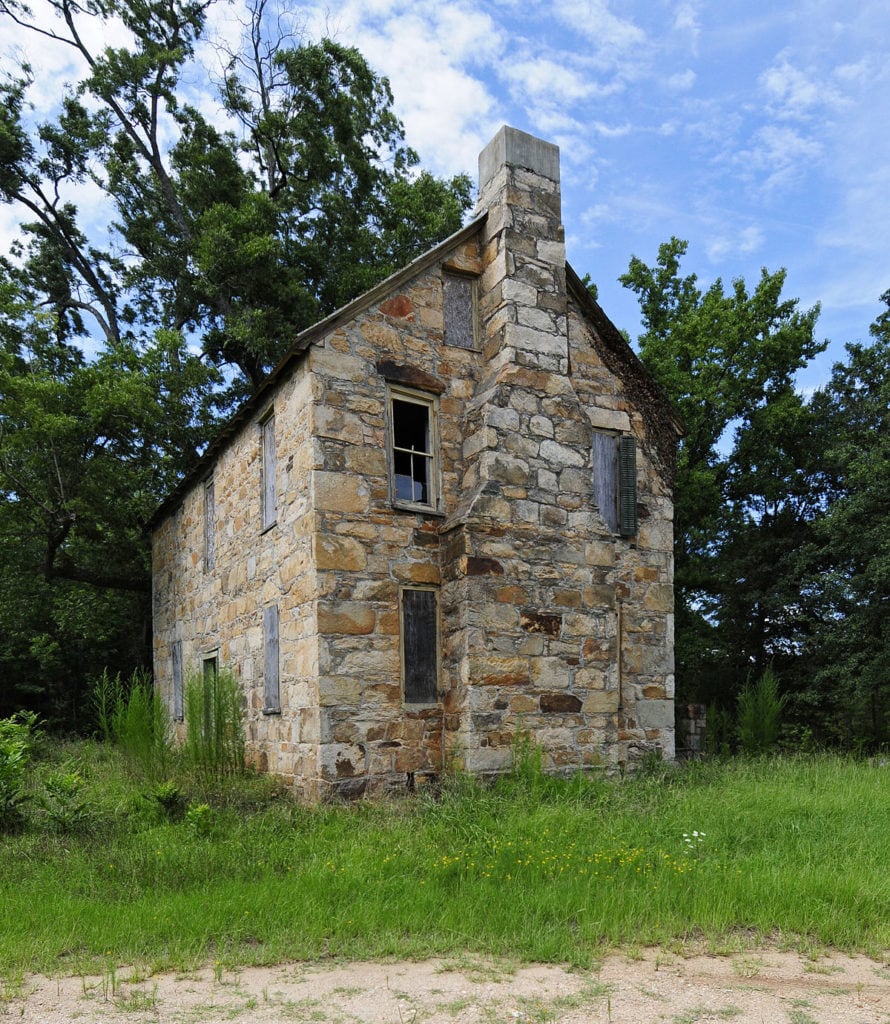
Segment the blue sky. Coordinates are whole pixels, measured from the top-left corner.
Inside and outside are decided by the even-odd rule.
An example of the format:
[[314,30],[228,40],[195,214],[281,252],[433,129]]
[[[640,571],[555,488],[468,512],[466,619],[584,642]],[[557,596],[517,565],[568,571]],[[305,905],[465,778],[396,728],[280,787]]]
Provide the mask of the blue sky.
[[426,165],[440,174],[466,170],[475,178],[477,153],[504,122],[560,144],[568,259],[579,273],[589,272],[600,288],[601,303],[617,325],[638,333],[637,299],[616,282],[633,254],[654,263],[659,243],[676,234],[690,242],[684,268],[706,283],[742,276],[752,287],[762,268],[788,270],[785,296],[799,298],[802,307],[823,304],[817,333],[833,342],[828,354],[799,378],[803,388],[821,384],[846,341],[866,339],[890,280],[890,14],[885,0],[710,0],[495,0],[481,4],[454,0],[348,0],[334,11],[328,3],[302,7],[310,34],[326,31],[362,50],[376,69],[389,76],[408,138]]
[[[466,170],[475,179],[478,153],[504,122],[560,144],[568,258],[579,273],[589,272],[599,287],[601,304],[619,327],[638,333],[637,299],[616,282],[633,254],[652,264],[659,244],[675,234],[690,242],[684,270],[698,274],[702,285],[743,276],[752,288],[762,267],[788,270],[785,297],[797,297],[804,308],[822,302],[818,334],[833,341],[828,353],[799,377],[802,388],[819,386],[848,341],[867,339],[869,325],[882,309],[878,296],[890,286],[890,13],[884,0],[553,0],[343,0],[311,0],[293,9],[299,27],[310,38],[328,34],[359,49],[391,81],[398,113],[424,166],[442,175]],[[67,52],[45,46],[30,56],[39,70],[34,98],[38,115],[58,102],[64,81],[78,77]],[[210,33],[232,40],[237,35],[240,0],[210,8]],[[14,233],[13,210],[0,207],[0,245]],[[209,109],[214,105],[204,79],[204,94],[189,97]],[[97,192],[77,197],[83,206],[102,200]],[[113,26],[103,37],[115,43]]]

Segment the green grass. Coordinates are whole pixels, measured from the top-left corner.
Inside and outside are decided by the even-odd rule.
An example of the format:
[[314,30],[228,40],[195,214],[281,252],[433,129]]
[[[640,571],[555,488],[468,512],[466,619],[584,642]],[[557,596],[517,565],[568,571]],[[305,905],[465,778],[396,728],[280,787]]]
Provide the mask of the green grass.
[[261,777],[217,783],[218,789],[187,792],[192,804],[209,804],[198,829],[187,815],[170,821],[148,788],[129,783],[114,751],[100,745],[77,748],[89,806],[88,823],[74,835],[50,831],[35,814],[23,833],[0,838],[0,977],[28,971],[101,971],[116,963],[185,969],[207,962],[229,965],[309,958],[455,955],[467,950],[508,957],[587,964],[615,945],[704,943],[717,951],[767,939],[809,950],[827,947],[878,954],[890,949],[890,767],[843,758],[769,759],[662,769],[623,780],[581,779],[562,783],[527,771],[489,791],[462,780],[436,798],[313,808],[297,806]]

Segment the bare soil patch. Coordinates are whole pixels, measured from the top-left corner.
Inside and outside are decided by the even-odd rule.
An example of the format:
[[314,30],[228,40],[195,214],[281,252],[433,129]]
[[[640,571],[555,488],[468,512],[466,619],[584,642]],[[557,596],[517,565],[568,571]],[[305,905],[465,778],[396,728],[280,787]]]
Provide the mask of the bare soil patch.
[[236,1021],[252,1024],[293,1021],[344,1024],[527,1024],[538,1021],[571,1024],[697,1024],[730,1020],[742,1024],[890,1024],[890,965],[859,956],[832,954],[813,960],[792,952],[762,949],[727,956],[687,955],[649,949],[634,953],[611,953],[595,970],[577,970],[542,964],[517,964],[474,956],[418,962],[298,963],[221,972],[210,967],[193,973],[144,976],[132,968],[119,968],[100,976],[27,977],[22,986],[0,988],[0,1014],[31,1024],[156,1021],[201,1024]]

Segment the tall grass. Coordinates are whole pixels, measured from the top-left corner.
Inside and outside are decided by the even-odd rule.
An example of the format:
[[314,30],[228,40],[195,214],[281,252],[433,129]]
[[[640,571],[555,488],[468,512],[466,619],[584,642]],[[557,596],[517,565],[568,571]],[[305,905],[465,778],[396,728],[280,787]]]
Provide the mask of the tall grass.
[[217,671],[195,672],[188,674],[185,687],[185,714],[187,731],[184,752],[187,761],[192,768],[206,777],[223,776],[243,771],[245,762],[245,746],[242,690],[238,679],[230,669],[223,667]]
[[524,764],[519,774],[488,790],[463,777],[436,796],[391,803],[306,808],[269,791],[270,780],[250,775],[230,778],[176,822],[151,812],[143,797],[123,792],[116,752],[100,746],[102,758],[79,757],[96,827],[92,835],[60,835],[35,828],[6,839],[0,865],[0,970],[78,970],[107,960],[180,968],[212,957],[230,963],[336,956],[423,956],[468,950],[533,959],[587,963],[609,946],[698,942],[718,951],[766,938],[811,951],[829,946],[874,953],[890,948],[890,803],[886,799],[890,768],[877,763],[822,757],[661,766],[626,780],[546,778]]

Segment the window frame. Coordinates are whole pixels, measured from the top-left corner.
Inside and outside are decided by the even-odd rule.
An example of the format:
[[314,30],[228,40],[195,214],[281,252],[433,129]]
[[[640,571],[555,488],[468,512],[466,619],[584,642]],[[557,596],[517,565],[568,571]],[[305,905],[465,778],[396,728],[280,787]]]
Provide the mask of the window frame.
[[[438,396],[393,384],[387,383],[386,399],[387,403],[386,427],[388,480],[390,503],[395,508],[430,514],[440,514],[441,484],[441,468],[438,420]],[[408,449],[395,449],[395,414],[394,405],[396,401],[419,406],[427,410],[427,424],[429,453],[418,453],[428,460],[429,472],[428,482],[429,502],[420,502],[399,498],[396,483],[396,472],[395,459],[396,451],[407,453]]]
[[277,463],[277,452],[275,432],[275,411],[273,406],[263,416],[259,422],[260,470],[261,533],[275,526],[277,522],[277,487],[276,483]]
[[[435,586],[414,585],[399,587],[399,618],[400,680],[403,705],[414,710],[439,706],[442,675],[441,664],[441,612],[440,589]],[[425,696],[432,699],[413,700],[409,699],[407,688],[409,674],[406,653],[406,640],[407,636],[405,610],[405,593],[429,593],[433,595],[434,603],[434,613],[433,620],[435,631],[435,641],[434,645],[435,655],[433,667],[435,676],[433,682],[432,694],[426,692]]]

